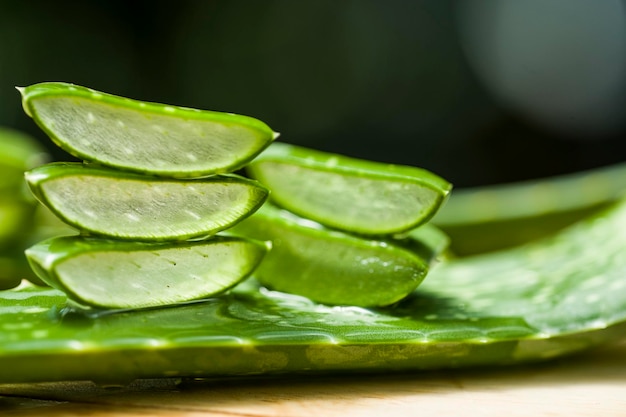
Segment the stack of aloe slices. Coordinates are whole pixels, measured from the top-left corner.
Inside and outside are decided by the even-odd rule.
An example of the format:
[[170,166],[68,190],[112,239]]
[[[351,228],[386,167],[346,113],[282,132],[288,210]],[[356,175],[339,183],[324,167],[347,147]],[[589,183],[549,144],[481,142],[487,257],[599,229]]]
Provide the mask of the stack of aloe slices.
[[264,202],[269,192],[260,183],[231,173],[249,162],[274,140],[276,135],[267,125],[250,117],[141,102],[65,83],[42,83],[20,89],[24,109],[59,147],[88,163],[54,163],[34,168],[26,173],[27,182],[36,197],[63,221],[79,230],[81,235],[57,237],[36,244],[26,251],[29,262],[42,281],[66,293],[75,304],[88,308],[129,309],[162,306],[211,296],[229,289],[250,275],[268,250],[264,243],[241,237],[215,236],[257,210]]
[[[44,83],[20,89],[24,109],[60,148],[90,163],[52,163],[26,172],[26,179],[34,195],[64,222],[82,231],[81,236],[57,238],[39,243],[26,252],[34,270],[45,282],[65,292],[75,303],[89,307],[127,309],[158,306],[206,297],[231,288],[253,272],[267,249],[257,242],[270,240],[275,247],[257,272],[259,280],[272,289],[302,295],[320,303],[369,307],[393,304],[408,295],[422,282],[432,263],[447,245],[447,237],[432,226],[418,227],[426,224],[449,195],[450,183],[423,169],[369,162],[272,142],[278,136],[262,122],[248,117],[141,102],[63,83]],[[270,186],[276,203],[290,211],[269,205],[248,221],[244,220],[261,207],[269,193],[262,184]],[[247,166],[254,181],[231,173]],[[218,238],[205,239],[219,232],[226,232]]]
[[273,241],[273,248],[254,275],[260,282],[273,289],[303,296],[322,304],[373,307],[390,305],[406,297],[423,281],[432,264],[447,246],[448,237],[428,222],[447,199],[452,186],[447,181],[424,169],[366,161],[281,143],[274,143],[246,167],[248,174],[271,188],[272,204],[268,204],[252,216],[235,226],[234,232],[253,238]]
[[[98,315],[98,320],[87,320],[81,315],[56,315],[67,298],[54,289],[23,286],[1,293],[0,304],[0,382],[15,382],[84,379],[127,382],[135,378],[228,376],[297,372],[324,372],[406,370],[517,363],[554,358],[623,337],[626,318],[626,258],[622,255],[626,242],[626,200],[559,233],[530,244],[477,256],[445,260],[415,292],[389,308],[326,307],[303,297],[262,288],[250,279],[222,297],[168,309],[154,309]],[[407,259],[405,248],[426,258],[446,245],[444,237],[428,222],[434,211],[425,210],[416,221],[405,218],[400,228],[379,229],[386,208],[376,211],[380,198],[389,196],[381,185],[383,167],[323,154],[297,156],[298,148],[273,144],[249,166],[249,173],[270,185],[275,206],[267,204],[226,232],[247,236],[271,236],[282,260],[265,260],[257,274],[272,288],[272,271],[294,279],[310,275],[297,289],[313,292],[315,276],[337,278],[325,281],[330,287],[343,284],[342,266],[352,265],[361,277],[386,276],[378,267],[388,270],[391,281],[381,281],[373,287],[379,290],[399,284],[391,260]],[[119,237],[90,237],[64,237],[45,242],[30,251],[40,250],[33,265],[46,278],[70,278],[69,285],[49,280],[74,298],[72,291],[87,285],[101,303],[137,302],[133,294],[142,284],[157,292],[172,282],[153,277],[167,277],[192,285],[187,275],[175,271],[184,263],[195,270],[195,245],[214,241],[216,248],[233,237],[216,237],[208,240],[171,242],[169,234],[158,242]],[[65,128],[81,130],[108,111],[96,112],[99,104],[119,115],[120,108],[149,109],[161,115],[177,112],[108,96],[73,86],[49,85],[41,90],[61,92],[66,104],[76,99],[81,108],[92,109],[80,121],[67,105],[59,106],[81,127]],[[112,175],[114,185],[139,179],[190,185],[199,179],[180,179],[179,171],[154,175],[144,166],[127,175],[117,164],[115,169],[99,167]],[[97,196],[97,188],[75,185],[70,202],[79,194]],[[145,258],[166,260],[168,272],[141,269],[154,264]],[[109,270],[103,281],[83,279],[105,265]],[[110,138],[111,126],[128,127],[127,121],[112,119],[103,138]],[[68,136],[51,136],[75,155],[82,155],[66,143]],[[358,293],[361,283],[349,280],[343,291]],[[107,229],[117,227],[115,213],[99,225]],[[409,192],[414,196],[428,195],[426,182]],[[435,182],[436,195],[447,196],[445,182]],[[139,112],[131,125],[136,127],[141,115],[150,121],[156,114]],[[156,297],[160,305],[175,302],[160,294]],[[92,203],[101,217],[109,210]],[[38,120],[37,111],[26,104],[26,110]],[[87,173],[94,163],[76,170]],[[439,198],[430,199],[432,208],[436,208]],[[99,180],[97,172],[84,178]],[[48,116],[48,124],[55,126],[54,117]],[[151,141],[140,135],[149,149]],[[291,197],[299,204],[288,206]],[[375,192],[360,200],[364,192]]]

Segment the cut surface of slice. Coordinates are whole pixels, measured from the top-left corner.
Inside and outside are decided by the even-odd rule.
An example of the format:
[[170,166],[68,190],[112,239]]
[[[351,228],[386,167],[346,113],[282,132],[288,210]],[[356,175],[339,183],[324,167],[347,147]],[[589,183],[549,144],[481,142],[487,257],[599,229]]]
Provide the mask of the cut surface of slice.
[[179,240],[209,236],[229,227],[252,213],[265,201],[268,191],[255,181],[234,175],[220,175],[194,180],[167,179],[140,175],[75,163],[53,163],[36,168],[26,173],[27,182],[38,199],[64,221],[80,230],[93,234],[121,239],[149,241],[160,240]]
[[266,252],[266,247],[263,243],[243,238],[217,237],[203,241],[179,243],[152,243],[124,242],[77,236],[68,236],[48,239],[27,249],[26,255],[35,273],[49,285],[66,293],[68,297],[80,305],[108,309],[131,309],[163,306],[213,296],[232,287],[250,275],[259,263]]
[[108,94],[66,83],[51,82],[37,84],[20,89],[24,110],[50,137],[60,147],[79,158],[122,169],[171,177],[195,177],[234,171],[242,167],[264,149],[277,136],[268,126],[259,120],[245,116],[138,101]]
[[[390,305],[405,297],[419,285],[427,274],[430,262],[434,256],[421,256],[416,252],[406,248],[406,242],[401,246],[386,241],[365,239],[341,232],[328,229],[314,222],[301,218],[266,203],[259,211],[234,227],[229,233],[272,242],[272,249],[255,273],[255,277],[263,284],[275,290],[300,295],[324,304],[369,307]],[[440,250],[441,246],[431,246],[436,250]]]
[[330,227],[354,233],[376,235],[399,233],[412,229],[426,222],[431,218],[446,199],[451,189],[451,184],[431,172],[419,168],[372,162],[307,149],[282,143],[274,143],[247,167],[248,172],[271,190],[271,198],[276,204],[297,214]]

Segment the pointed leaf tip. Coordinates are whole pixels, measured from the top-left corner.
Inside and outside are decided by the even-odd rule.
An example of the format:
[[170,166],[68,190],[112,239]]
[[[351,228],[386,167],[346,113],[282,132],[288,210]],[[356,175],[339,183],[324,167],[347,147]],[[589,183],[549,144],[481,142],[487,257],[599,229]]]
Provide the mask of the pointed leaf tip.
[[22,107],[24,111],[28,116],[32,118],[32,114],[29,108],[26,103],[25,93],[26,87],[16,86],[15,85],[16,90],[20,93],[22,100]]

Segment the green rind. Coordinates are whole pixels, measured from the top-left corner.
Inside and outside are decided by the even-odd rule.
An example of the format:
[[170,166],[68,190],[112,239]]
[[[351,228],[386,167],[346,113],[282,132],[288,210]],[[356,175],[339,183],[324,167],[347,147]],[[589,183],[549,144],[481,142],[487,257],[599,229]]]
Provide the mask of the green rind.
[[[272,249],[255,273],[255,277],[262,283],[273,289],[303,296],[323,304],[369,307],[390,305],[404,298],[420,284],[427,274],[430,263],[440,252],[447,242],[443,235],[430,232],[430,238],[418,243],[413,236],[400,241],[366,239],[329,229],[305,219],[300,218],[266,203],[256,214],[233,227],[229,233],[272,242]],[[420,232],[425,238],[428,232]]]
[[[77,163],[51,163],[26,172],[27,182],[36,198],[63,221],[79,230],[96,235],[125,240],[156,241],[185,240],[213,235],[232,226],[257,210],[265,201],[269,191],[258,182],[234,174],[213,176],[194,180],[168,179],[148,176]],[[186,220],[185,229],[175,224],[167,224],[168,219],[158,214],[168,212],[163,208],[183,198],[175,195],[165,195],[153,204],[159,204],[154,217],[150,218],[145,215],[152,208],[144,206],[147,200],[138,199],[124,189],[124,181],[151,194],[153,188],[166,184],[174,184],[180,186],[180,194],[195,193],[192,188],[203,184],[232,185],[243,186],[249,189],[248,201],[244,203],[240,200],[221,202],[211,195],[202,198],[207,200],[207,204],[196,211],[192,223]],[[86,216],[81,220],[53,202],[46,191],[46,184],[50,181],[57,181],[74,177],[85,178],[85,188],[75,190],[75,201],[63,199],[64,204],[75,204],[81,210],[79,214],[83,216],[85,204],[79,204],[80,198],[88,196],[89,204],[102,200],[96,206],[104,210],[112,199],[116,202],[116,208],[120,208],[119,221],[110,223],[107,228],[97,227],[98,220]],[[112,182],[110,188],[120,191],[119,197],[111,192],[105,193],[97,187],[89,186],[89,177]],[[210,208],[212,216],[216,212],[223,213],[211,222],[201,216],[203,208]],[[134,216],[141,216],[141,222],[123,222],[122,211]],[[208,203],[213,203],[218,207],[223,206],[218,212]],[[119,181],[119,187],[115,188],[115,181]],[[142,232],[137,228],[146,230]],[[191,230],[191,224],[195,230]]]
[[[259,264],[268,249],[263,243],[247,239],[221,236],[198,242],[162,243],[125,242],[92,238],[81,236],[63,236],[49,239],[39,243],[26,250],[26,256],[34,272],[46,283],[52,287],[62,291],[74,302],[88,308],[111,309],[132,309],[156,307],[210,297],[228,290],[249,276]],[[109,254],[115,254],[117,266],[141,268],[147,266],[136,263],[134,256],[146,255],[155,260],[150,263],[158,263],[159,267],[154,269],[155,274],[172,274],[172,280],[153,275],[150,279],[123,286],[105,281],[109,274],[100,272],[113,267],[100,260],[97,266],[85,267],[79,280],[73,278],[69,284],[70,277],[65,275],[65,265],[77,256],[92,258],[113,257]],[[214,248],[223,248],[227,250],[235,245],[244,245],[237,250],[238,265],[236,275],[228,270],[228,277],[222,274],[220,268],[209,262],[205,270],[189,268],[180,259],[207,257],[202,253],[193,251],[210,251]],[[102,296],[94,295],[92,289],[81,288],[82,284],[86,287],[95,284],[102,288]],[[177,253],[183,254],[176,263],[168,258]],[[110,293],[116,291],[124,291],[123,297],[111,297]],[[207,291],[205,282],[218,283],[220,288],[209,285]],[[192,291],[186,283],[192,283],[196,286]]]
[[[24,110],[52,140],[55,144],[76,157],[120,169],[165,176],[186,178],[206,176],[218,173],[232,172],[243,167],[271,143],[278,136],[266,124],[254,118],[241,115],[146,102],[105,93],[81,86],[60,82],[46,82],[24,87],[17,87],[22,96],[22,103]],[[229,162],[222,165],[204,169],[196,168],[183,164],[165,168],[158,165],[146,165],[138,166],[131,160],[127,161],[103,159],[100,153],[81,150],[58,135],[53,126],[43,122],[39,116],[34,102],[39,99],[74,98],[87,100],[105,105],[111,106],[122,112],[136,112],[148,116],[162,116],[168,118],[174,118],[189,122],[197,121],[210,122],[222,127],[239,126],[246,128],[256,137],[256,146],[245,151],[234,149]],[[88,132],[84,133],[89,136]]]
[[[271,199],[278,205],[300,215],[330,227],[349,232],[367,235],[386,235],[405,232],[429,221],[448,197],[452,186],[447,181],[429,171],[420,168],[372,162],[281,143],[274,143],[246,167],[249,174],[263,183],[272,191]],[[409,218],[397,224],[385,224],[375,220],[385,217],[400,217],[400,214],[389,215],[394,209],[393,205],[382,204],[379,213],[376,206],[385,201],[368,201],[361,205],[355,206],[364,193],[384,184],[415,186],[432,191],[435,197],[427,206],[415,202]],[[361,189],[350,188],[334,191],[330,196],[325,194],[326,184],[322,183],[300,186],[307,171],[311,173],[320,172],[328,174],[328,178],[341,178],[358,179],[362,184]],[[280,175],[280,182],[289,181],[293,184],[298,184],[295,190],[284,190],[278,182],[273,180],[269,174],[272,169],[272,163],[304,170],[301,174]],[[337,198],[348,200],[347,204],[338,204],[330,213],[326,213],[324,207],[328,201]],[[385,191],[389,196],[401,191]],[[355,198],[345,198],[353,194]],[[406,210],[403,203],[400,209]]]

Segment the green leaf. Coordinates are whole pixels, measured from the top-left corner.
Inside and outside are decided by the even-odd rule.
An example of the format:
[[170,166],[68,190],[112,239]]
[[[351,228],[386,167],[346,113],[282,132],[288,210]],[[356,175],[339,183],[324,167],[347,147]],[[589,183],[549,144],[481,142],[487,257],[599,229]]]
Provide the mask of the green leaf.
[[458,255],[471,255],[516,246],[554,233],[609,206],[626,194],[626,163],[554,177],[515,183],[456,190],[447,202],[431,221],[445,231],[451,237],[451,250]]
[[0,192],[6,192],[8,191],[13,192],[23,186],[23,171],[39,165],[45,162],[48,158],[48,156],[43,148],[37,142],[34,138],[21,132],[8,128],[0,127]]

